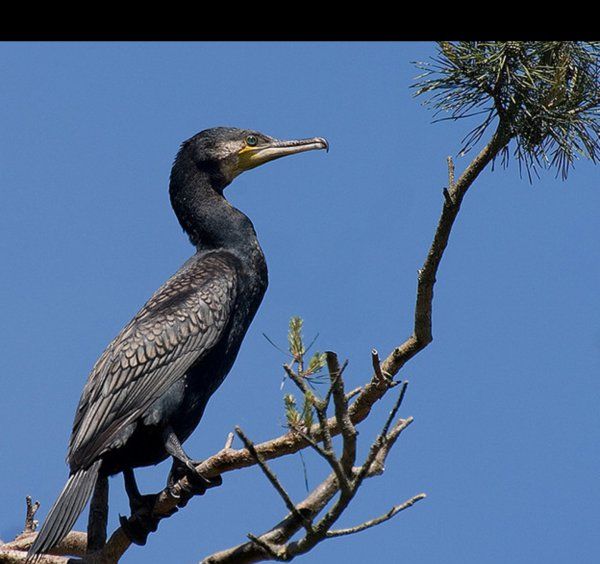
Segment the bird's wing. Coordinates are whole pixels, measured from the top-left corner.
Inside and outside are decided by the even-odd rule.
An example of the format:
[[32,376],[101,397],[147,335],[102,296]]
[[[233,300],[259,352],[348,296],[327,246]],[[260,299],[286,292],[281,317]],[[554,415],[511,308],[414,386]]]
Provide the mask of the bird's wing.
[[236,296],[239,261],[234,255],[220,250],[202,255],[195,255],[157,291],[137,315],[110,344],[93,368],[83,392],[76,414],[67,458],[72,467],[86,466],[117,441],[125,428],[142,415],[155,400],[159,398],[188,370],[191,365],[202,357],[217,343],[229,321]]

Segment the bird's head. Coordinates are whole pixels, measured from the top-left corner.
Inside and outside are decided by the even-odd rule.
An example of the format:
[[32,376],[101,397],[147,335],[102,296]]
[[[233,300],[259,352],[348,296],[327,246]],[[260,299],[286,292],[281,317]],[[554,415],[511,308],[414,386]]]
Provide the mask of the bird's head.
[[328,150],[328,143],[324,138],[318,137],[295,140],[279,140],[256,131],[226,127],[216,127],[201,132],[184,142],[176,161],[180,159],[190,159],[197,168],[211,175],[223,188],[241,173],[273,160],[289,155],[317,149],[323,149]]

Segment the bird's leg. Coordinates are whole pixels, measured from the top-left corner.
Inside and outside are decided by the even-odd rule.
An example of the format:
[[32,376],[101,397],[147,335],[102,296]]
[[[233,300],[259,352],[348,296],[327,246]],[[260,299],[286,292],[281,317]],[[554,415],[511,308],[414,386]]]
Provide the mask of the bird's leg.
[[182,507],[188,502],[192,495],[203,495],[207,489],[218,486],[222,484],[222,480],[221,476],[210,478],[204,476],[195,469],[199,462],[192,460],[185,452],[172,428],[168,427],[164,431],[165,449],[173,458],[173,464],[168,479],[168,486],[171,492],[174,485],[181,477],[186,476],[192,487],[192,488],[182,499],[178,505]]
[[157,496],[156,494],[146,495],[142,495],[140,492],[136,482],[134,473],[132,468],[126,468],[123,472],[126,493],[128,494],[130,509],[132,514],[137,512],[142,511],[146,508],[152,509]]
[[86,553],[94,552],[102,549],[106,543],[107,531],[108,509],[108,495],[109,489],[108,476],[99,474],[94,490],[90,506],[87,530],[87,546]]
[[146,495],[141,495],[136,482],[133,469],[128,468],[123,471],[126,492],[128,496],[131,513],[131,517],[129,519],[123,516],[119,517],[121,526],[129,539],[134,543],[140,545],[145,545],[149,534],[157,530],[160,517],[154,517],[152,513],[158,494]]

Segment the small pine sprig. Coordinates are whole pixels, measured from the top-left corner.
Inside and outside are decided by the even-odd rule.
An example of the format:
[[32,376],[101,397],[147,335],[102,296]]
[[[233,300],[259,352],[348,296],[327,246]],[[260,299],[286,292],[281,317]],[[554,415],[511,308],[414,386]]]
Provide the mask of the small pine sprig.
[[307,348],[304,343],[302,332],[303,328],[303,320],[300,316],[295,316],[290,319],[288,333],[288,349],[293,358],[291,366],[296,365],[296,370],[299,376],[307,379],[312,383],[317,380],[320,372],[326,364],[325,355],[319,352],[315,352],[308,361],[308,366],[305,362],[305,356],[310,346]]
[[314,406],[315,396],[309,391],[304,397],[301,413],[297,408],[297,401],[293,394],[286,394],[284,397],[284,404],[287,423],[289,428],[296,429],[303,426],[308,431],[310,430],[314,422]]
[[[317,351],[312,355],[306,364],[305,356],[312,343],[307,347],[305,346],[302,333],[303,321],[301,317],[295,316],[290,319],[288,333],[288,349],[293,358],[290,364],[284,366],[289,373],[295,373],[298,378],[305,379],[311,387],[322,377],[321,372],[326,365],[326,354]],[[309,431],[315,420],[315,402],[318,401],[314,393],[306,387],[302,387],[305,391],[301,410],[298,409],[296,398],[291,394],[286,394],[284,398],[285,412],[288,425],[292,429],[302,427]]]
[[310,359],[306,371],[303,373],[304,377],[313,376],[317,374],[325,367],[326,363],[326,355],[323,353],[315,352]]
[[297,403],[295,398],[293,394],[286,394],[284,397],[284,402],[286,418],[289,428],[295,428],[299,426],[302,420],[301,416],[297,409]]
[[307,431],[310,430],[314,422],[314,406],[315,398],[313,394],[309,391],[304,395],[304,399],[302,411],[302,422]]
[[297,316],[293,316],[290,320],[289,324],[288,337],[289,350],[295,361],[303,360],[302,359],[305,352],[302,333],[303,323],[303,319]]

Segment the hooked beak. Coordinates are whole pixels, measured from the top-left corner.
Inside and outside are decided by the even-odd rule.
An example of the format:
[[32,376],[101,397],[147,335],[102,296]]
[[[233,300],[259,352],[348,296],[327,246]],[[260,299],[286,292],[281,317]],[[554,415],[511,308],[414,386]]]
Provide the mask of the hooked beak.
[[245,146],[239,153],[239,166],[240,172],[254,168],[268,162],[282,157],[307,151],[324,149],[328,152],[329,146],[327,140],[320,137],[305,139],[284,141],[273,139],[256,146]]

